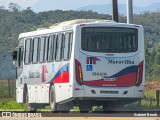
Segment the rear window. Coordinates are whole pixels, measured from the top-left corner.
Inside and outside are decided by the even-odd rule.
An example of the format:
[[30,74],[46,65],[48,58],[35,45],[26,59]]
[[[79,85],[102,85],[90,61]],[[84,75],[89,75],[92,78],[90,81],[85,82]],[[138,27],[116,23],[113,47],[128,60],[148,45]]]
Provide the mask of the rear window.
[[123,53],[134,52],[138,50],[138,30],[133,28],[109,27],[84,27],[83,29],[82,27],[81,37],[82,35],[81,46],[82,50],[92,52],[112,53]]

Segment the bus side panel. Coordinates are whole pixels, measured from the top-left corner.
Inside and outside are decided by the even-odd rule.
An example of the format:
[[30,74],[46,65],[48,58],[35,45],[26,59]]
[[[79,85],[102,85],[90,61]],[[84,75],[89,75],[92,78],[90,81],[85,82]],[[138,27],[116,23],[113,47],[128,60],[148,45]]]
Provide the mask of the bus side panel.
[[23,70],[20,76],[16,76],[18,77],[16,80],[16,101],[19,103],[23,103],[23,93],[24,89],[23,91],[24,87],[24,86],[21,81],[23,80],[22,77],[23,79],[22,75],[23,77]]
[[71,92],[71,88],[70,83],[62,83],[61,87],[62,91],[61,99],[64,100],[69,99],[71,97],[70,92]]
[[29,101],[27,102],[32,103],[49,103],[49,84],[43,84],[39,85],[28,85],[28,87]]
[[55,94],[56,102],[61,102],[70,98],[71,97],[70,93],[71,93],[70,74],[70,63],[68,61],[64,61],[59,63],[58,64],[60,65],[55,64],[55,74],[53,78],[52,77],[52,81],[55,87]]
[[21,86],[16,87],[16,101],[19,103],[23,103],[23,85],[19,85]]
[[61,92],[62,94],[61,89],[61,84],[56,83],[55,85],[54,83],[55,90],[55,94],[56,102],[60,102],[61,100]]
[[36,96],[37,98],[36,93],[36,87],[33,85],[28,85],[28,91],[29,99],[29,103],[36,103]]

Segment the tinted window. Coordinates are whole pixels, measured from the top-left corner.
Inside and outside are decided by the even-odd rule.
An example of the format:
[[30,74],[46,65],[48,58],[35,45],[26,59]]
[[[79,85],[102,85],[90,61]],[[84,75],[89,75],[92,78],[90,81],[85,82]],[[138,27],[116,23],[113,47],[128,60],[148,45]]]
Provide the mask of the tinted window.
[[19,67],[22,67],[23,65],[23,54],[24,50],[21,46],[19,49]]
[[55,58],[55,35],[51,35],[50,34],[49,39],[48,43],[49,41],[48,48],[48,59],[49,61],[53,61]]
[[57,34],[56,43],[56,53],[55,57],[56,61],[57,61],[61,60],[62,50],[62,46],[63,34],[59,34],[58,36]]
[[47,61],[48,59],[48,37],[46,37],[45,42],[44,55],[44,61]]
[[32,61],[34,63],[36,63],[38,59],[37,60],[38,56],[38,44],[39,38],[34,38],[33,41],[33,48]]
[[27,39],[25,42],[25,64],[29,64],[30,62],[30,51],[31,43],[31,39]]
[[137,29],[129,28],[122,28],[104,27],[92,27],[94,28],[88,27],[90,28],[82,28],[82,37],[81,48],[86,51],[94,52],[98,52],[115,53],[121,53],[134,52],[138,50],[138,31]]
[[70,33],[70,37],[69,48],[69,52],[68,57],[70,60],[72,49],[72,45],[73,37],[73,33]]
[[64,41],[63,45],[63,49],[64,51],[63,56],[64,60],[66,60],[70,59],[70,53],[71,55],[70,51],[71,53],[72,41],[72,34],[71,33],[67,33],[66,32]]
[[44,51],[45,47],[44,49],[45,45],[45,41],[46,37],[41,37],[41,38],[40,42],[41,40],[40,44],[40,56],[39,61],[42,62],[44,61]]

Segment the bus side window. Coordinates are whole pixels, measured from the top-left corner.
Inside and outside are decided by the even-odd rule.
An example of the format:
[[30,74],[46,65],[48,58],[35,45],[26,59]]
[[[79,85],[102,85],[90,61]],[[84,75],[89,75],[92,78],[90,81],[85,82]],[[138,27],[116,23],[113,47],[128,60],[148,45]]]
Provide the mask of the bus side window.
[[58,34],[56,38],[56,50],[55,59],[56,61],[60,61],[62,57],[62,44],[63,38],[63,34]]
[[18,63],[18,67],[22,67],[23,65],[23,55],[24,51],[23,47],[20,47],[19,50]]
[[72,39],[71,41],[72,38],[71,33],[67,33],[66,32],[64,41],[63,46],[64,48],[63,49],[64,53],[63,51],[63,59],[65,60],[69,60],[70,58],[70,51],[71,53],[70,48],[72,47],[71,43]]
[[32,52],[33,50],[32,57],[32,62],[35,63],[38,61],[38,44],[39,38],[34,38],[33,41],[33,47],[32,45],[33,49]]
[[46,37],[45,42],[44,55],[44,62],[48,61],[48,49],[49,51],[48,46],[49,37]]
[[29,64],[30,62],[30,57],[31,43],[31,39],[27,39],[25,42],[25,61],[24,59],[25,63],[25,64]]
[[48,60],[50,61],[54,61],[55,57],[55,49],[56,43],[55,45],[56,40],[55,39],[55,35],[51,35],[49,36],[48,47],[49,45],[48,52]]
[[73,33],[70,33],[69,42],[69,48],[68,59],[70,59],[72,50],[72,46],[73,38]]
[[40,53],[39,62],[44,62],[44,55],[45,45],[45,41],[46,37],[41,37],[40,48]]

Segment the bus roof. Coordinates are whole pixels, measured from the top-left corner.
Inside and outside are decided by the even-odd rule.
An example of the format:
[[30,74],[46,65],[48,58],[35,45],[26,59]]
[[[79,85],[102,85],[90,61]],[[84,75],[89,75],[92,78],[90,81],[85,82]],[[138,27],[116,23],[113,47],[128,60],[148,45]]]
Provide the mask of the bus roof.
[[132,24],[122,23],[118,23],[114,21],[110,20],[96,19],[74,19],[76,20],[65,21],[60,23],[56,23],[51,26],[48,28],[40,28],[36,30],[38,31],[34,31],[23,33],[22,33],[19,35],[19,39],[22,38],[26,37],[30,37],[38,35],[42,35],[55,32],[60,31],[67,30],[65,29],[70,30],[73,28],[73,25],[88,24],[94,24],[98,23],[96,24],[100,23],[105,24],[105,23],[115,25],[116,23],[116,25],[131,26],[135,26],[135,24],[130,25]]
[[112,23],[117,23],[114,21],[110,20],[96,19],[74,19],[76,20],[65,21],[60,23],[56,23],[49,27],[52,28],[59,26],[64,26],[77,24],[88,23],[107,23],[111,22]]

